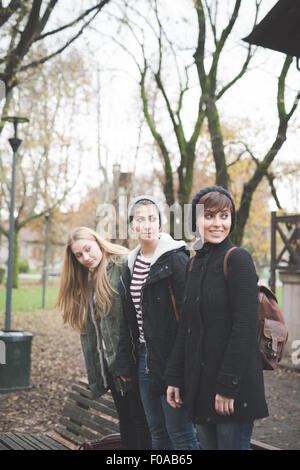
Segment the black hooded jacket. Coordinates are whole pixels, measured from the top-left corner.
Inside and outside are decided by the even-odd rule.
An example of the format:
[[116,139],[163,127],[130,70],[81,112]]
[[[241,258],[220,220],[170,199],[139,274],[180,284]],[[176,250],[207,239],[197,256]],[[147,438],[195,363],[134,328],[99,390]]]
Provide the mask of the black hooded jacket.
[[[258,304],[257,274],[250,254],[242,248],[236,248],[228,257],[228,274],[226,280],[223,271],[224,256],[233,245],[228,237],[219,244],[207,243],[197,252],[194,261],[190,261],[187,269],[182,313],[175,345],[165,375],[167,385],[179,387],[186,407],[193,421],[198,424],[226,422],[247,422],[269,415],[265,399],[262,366],[257,340]],[[229,416],[221,416],[215,412],[215,398],[216,394],[234,399],[234,414]]]
[[[141,302],[143,321],[143,328],[146,345],[146,362],[150,379],[150,388],[152,395],[160,395],[166,392],[166,384],[163,378],[167,363],[172,351],[176,336],[178,324],[173,307],[168,285],[170,280],[175,299],[177,312],[180,316],[182,307],[186,266],[189,260],[189,253],[184,242],[175,241],[167,234],[161,234],[161,238],[155,254],[155,259],[152,264],[146,281],[142,288]],[[139,247],[129,254],[127,265],[121,276],[119,284],[119,291],[122,302],[124,315],[120,330],[120,338],[117,356],[117,368],[119,376],[125,376],[137,381],[137,367],[139,339],[139,333],[135,308],[130,293],[130,286],[133,267]]]

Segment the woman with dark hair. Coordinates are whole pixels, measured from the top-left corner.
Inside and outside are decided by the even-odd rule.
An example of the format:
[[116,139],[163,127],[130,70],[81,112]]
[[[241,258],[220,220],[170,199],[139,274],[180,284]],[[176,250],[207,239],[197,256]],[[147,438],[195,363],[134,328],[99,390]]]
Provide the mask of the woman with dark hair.
[[[144,195],[136,198],[129,204],[129,223],[139,242],[138,246],[129,254],[127,265],[122,275],[119,290],[123,302],[124,322],[121,326],[121,332],[117,360],[120,377],[125,382],[138,381],[141,397],[152,439],[152,450],[176,450],[199,449],[194,429],[185,409],[174,409],[166,403],[166,384],[163,378],[168,359],[172,351],[176,335],[177,327],[176,315],[180,316],[183,298],[183,291],[186,266],[189,258],[185,242],[174,240],[169,234],[160,232],[161,216],[159,205],[151,196]],[[175,301],[172,305],[172,296]]]
[[[230,253],[228,259],[228,273],[225,279],[223,268],[225,255],[233,245],[229,237],[234,228],[236,215],[234,203],[230,194],[223,187],[213,186],[202,189],[192,201],[192,229],[203,234],[202,246],[190,262],[187,271],[184,299],[184,305],[175,346],[165,375],[168,386],[167,395],[167,402],[175,408],[184,404],[197,427],[201,449],[249,449],[254,420],[269,415],[265,400],[262,367],[257,340],[258,302],[257,276],[251,256],[245,249],[237,248]],[[198,211],[199,205],[204,205],[204,211]]]

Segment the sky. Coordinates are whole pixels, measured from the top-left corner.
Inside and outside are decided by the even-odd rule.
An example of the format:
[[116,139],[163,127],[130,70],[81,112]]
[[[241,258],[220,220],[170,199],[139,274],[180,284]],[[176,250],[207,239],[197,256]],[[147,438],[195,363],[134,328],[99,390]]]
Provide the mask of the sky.
[[[132,171],[141,109],[137,80],[138,76],[134,62],[123,50],[108,40],[93,56],[100,68],[101,92],[101,130],[104,155],[108,148],[110,163],[119,162],[123,171]],[[282,53],[258,47],[249,71],[242,80],[224,95],[219,105],[224,121],[231,125],[241,127],[249,137],[250,132],[249,121],[253,127],[249,140],[258,155],[263,155],[274,139],[277,126],[276,109],[277,78],[285,57]],[[239,68],[245,55],[246,43],[241,40],[251,32],[253,24],[253,12],[250,7],[254,3],[249,1],[244,3],[240,16],[230,40],[222,64],[222,77],[226,83]],[[191,0],[172,0],[172,6],[165,1],[160,2],[166,7],[165,12],[175,33],[169,35],[179,43],[191,44],[187,54],[192,56],[196,42],[196,29],[188,32],[183,26],[181,19],[186,17],[188,21],[196,22]],[[289,131],[287,141],[278,155],[277,159],[298,159],[298,153],[300,133],[300,105],[294,116],[296,131]],[[296,201],[297,191],[295,187],[291,196],[291,187],[279,183],[279,192],[286,204],[287,210],[300,210],[300,198]],[[300,74],[293,63],[287,82],[287,93],[291,106],[300,83]],[[136,171],[151,171],[153,150],[149,152],[144,148],[145,157],[139,159]],[[194,73],[193,79],[194,91],[190,95],[186,110],[187,122],[199,90],[198,79]],[[276,0],[263,0],[259,21],[276,4]],[[89,48],[99,40],[99,33],[90,30],[85,38]],[[144,126],[143,137],[145,142],[153,142],[149,132]],[[221,19],[227,20],[227,7],[234,2],[225,0],[224,4],[224,15]],[[98,23],[95,23],[95,28],[103,31],[103,16]],[[135,47],[128,34],[126,40],[130,46]],[[138,57],[138,49],[133,49]],[[275,210],[275,205],[271,203],[271,208]],[[158,168],[160,164],[157,159]]]
[[[138,132],[142,116],[139,92],[137,67],[131,57],[117,44],[111,39],[111,35],[130,49],[135,57],[139,57],[140,52],[126,27],[118,27],[112,15],[117,14],[118,9],[108,4],[93,23],[93,28],[89,28],[75,44],[85,58],[87,70],[90,75],[95,94],[89,106],[78,109],[76,135],[82,139],[83,147],[81,176],[76,187],[84,188],[90,185],[98,185],[100,178],[98,169],[97,150],[98,135],[97,128],[97,103],[100,102],[100,154],[112,170],[113,163],[121,163],[121,171],[133,171],[139,174],[152,171],[153,165],[161,169],[161,164],[153,149],[153,139],[146,125],[143,125],[141,139],[141,151],[136,165],[134,159],[138,142]],[[246,134],[253,149],[262,156],[274,138],[277,124],[275,104],[277,77],[284,60],[284,54],[258,47],[249,72],[218,102],[222,118],[227,125],[237,127]],[[193,6],[193,0],[159,0],[159,7],[168,20],[170,38],[187,49],[182,54],[182,62],[191,63],[197,40],[196,17]],[[241,12],[221,63],[221,76],[225,83],[238,71],[245,55],[246,44],[241,39],[251,32],[253,24],[253,0],[243,1]],[[300,105],[294,116],[296,132],[289,131],[288,140],[276,159],[298,159],[298,144],[300,136]],[[192,90],[189,94],[185,107],[186,130],[192,122],[195,103],[199,95],[199,85],[195,70],[191,77]],[[286,202],[287,210],[300,210],[300,198],[296,202],[297,190],[280,184],[280,195]],[[300,74],[293,63],[287,86],[290,102],[292,102],[300,82]],[[259,20],[275,5],[276,0],[263,0]],[[223,11],[219,22],[226,22],[228,9],[233,4],[233,0],[222,0]],[[73,17],[74,0],[64,0],[66,18]],[[145,27],[144,32],[147,38],[147,53],[150,55],[154,49],[154,39]],[[165,74],[166,83],[171,92],[174,81],[174,68]],[[61,24],[61,18],[53,16],[52,27]],[[95,3],[77,0],[77,5],[87,6]],[[80,200],[82,190],[73,195],[75,202]],[[168,131],[168,125],[161,117],[163,130]],[[100,84],[100,93],[97,97],[97,79]],[[209,63],[209,43],[207,60]],[[164,116],[160,108],[157,112]]]

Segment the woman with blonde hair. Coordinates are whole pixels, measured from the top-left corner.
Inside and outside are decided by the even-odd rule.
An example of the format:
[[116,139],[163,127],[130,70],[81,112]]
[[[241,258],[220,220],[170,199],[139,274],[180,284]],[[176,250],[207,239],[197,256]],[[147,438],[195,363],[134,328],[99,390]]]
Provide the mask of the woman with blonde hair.
[[78,227],[70,232],[66,246],[59,292],[56,305],[62,313],[63,321],[79,332],[88,376],[89,386],[94,398],[101,396],[110,388],[120,420],[120,431],[123,449],[147,449],[151,448],[149,433],[138,390],[134,385],[122,382],[116,372],[116,355],[119,338],[120,321],[123,314],[117,287],[120,276],[126,263],[128,250],[120,245],[113,244],[100,237],[98,233],[87,227]]

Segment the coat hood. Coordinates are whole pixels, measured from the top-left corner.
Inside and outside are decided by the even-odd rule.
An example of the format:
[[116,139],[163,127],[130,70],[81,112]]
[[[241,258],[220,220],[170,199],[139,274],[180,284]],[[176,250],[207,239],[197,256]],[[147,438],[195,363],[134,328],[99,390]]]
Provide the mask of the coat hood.
[[[153,255],[151,263],[151,266],[164,254],[170,251],[182,248],[187,247],[186,243],[182,240],[177,241],[172,238],[169,234],[163,232],[159,234],[159,242]],[[139,244],[135,249],[130,252],[128,256],[128,266],[132,274],[135,261],[138,253],[141,248]]]

